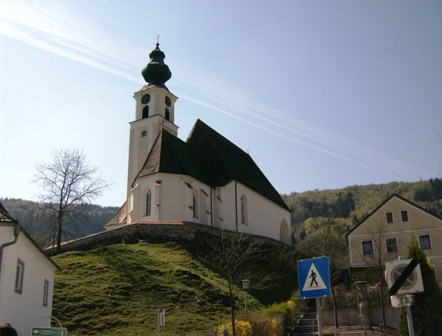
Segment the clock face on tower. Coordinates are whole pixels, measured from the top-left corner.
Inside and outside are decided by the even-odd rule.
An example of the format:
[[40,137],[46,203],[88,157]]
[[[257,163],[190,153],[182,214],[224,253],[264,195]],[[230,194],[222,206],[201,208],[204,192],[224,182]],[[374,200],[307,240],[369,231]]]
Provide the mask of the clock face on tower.
[[145,96],[144,94],[141,100],[141,103],[144,104],[145,104],[149,103],[150,99],[150,95],[149,94],[145,94]]
[[169,97],[167,95],[165,98],[165,102],[166,106],[170,107],[171,103],[171,101]]

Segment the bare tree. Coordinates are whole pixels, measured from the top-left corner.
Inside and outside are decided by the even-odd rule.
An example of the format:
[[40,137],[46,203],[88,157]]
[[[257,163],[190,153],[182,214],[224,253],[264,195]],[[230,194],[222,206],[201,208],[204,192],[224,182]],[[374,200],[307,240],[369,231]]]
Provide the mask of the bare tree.
[[231,312],[231,322],[234,336],[236,336],[235,319],[235,291],[241,288],[241,282],[244,278],[250,280],[250,288],[257,289],[262,289],[269,288],[272,279],[267,275],[255,270],[252,273],[247,266],[250,262],[262,259],[269,253],[264,247],[263,241],[245,234],[231,232],[227,232],[223,230],[220,237],[216,236],[209,237],[206,242],[211,252],[199,255],[199,259],[206,263],[210,267],[227,279]]
[[[387,228],[388,224],[382,215],[377,215],[379,216],[373,219],[373,223],[368,230],[369,241],[371,241],[371,250],[361,252],[361,257],[368,266],[373,268],[376,270],[375,277],[378,282],[380,293],[380,302],[382,313],[383,326],[386,326],[386,318],[384,300],[385,281],[384,270],[385,262],[397,258],[398,255],[396,250],[389,251],[389,247],[387,245]],[[399,242],[396,242],[395,249]]]
[[64,149],[52,152],[52,162],[48,163],[40,163],[36,165],[36,172],[34,181],[40,185],[42,190],[39,199],[46,213],[50,214],[54,218],[55,224],[57,253],[61,251],[61,242],[64,229],[65,220],[69,214],[75,214],[75,205],[92,201],[111,185],[99,174],[97,167],[93,167],[88,164],[84,155],[81,151]]

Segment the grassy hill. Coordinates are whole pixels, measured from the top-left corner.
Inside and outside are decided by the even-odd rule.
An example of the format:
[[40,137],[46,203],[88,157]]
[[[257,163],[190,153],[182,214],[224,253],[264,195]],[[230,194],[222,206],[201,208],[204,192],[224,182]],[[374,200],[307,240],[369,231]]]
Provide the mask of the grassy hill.
[[[184,244],[175,242],[157,243],[140,242],[135,244],[119,244],[102,247],[88,251],[72,251],[53,257],[54,261],[61,267],[62,271],[56,275],[54,293],[53,315],[60,319],[71,335],[156,335],[156,313],[158,309],[166,309],[166,326],[160,334],[165,335],[205,335],[218,325],[229,320],[230,313],[227,283],[225,278],[210,268],[198,255],[202,246],[197,242]],[[249,266],[251,270],[265,269],[266,273],[273,279],[273,287],[263,291],[272,293],[271,297],[262,294],[263,290],[252,290],[248,301],[252,311],[258,312],[275,302],[285,301],[292,296],[297,279],[293,268],[281,266],[271,258],[252,261]],[[235,293],[239,317],[243,311],[244,292],[236,289]]]

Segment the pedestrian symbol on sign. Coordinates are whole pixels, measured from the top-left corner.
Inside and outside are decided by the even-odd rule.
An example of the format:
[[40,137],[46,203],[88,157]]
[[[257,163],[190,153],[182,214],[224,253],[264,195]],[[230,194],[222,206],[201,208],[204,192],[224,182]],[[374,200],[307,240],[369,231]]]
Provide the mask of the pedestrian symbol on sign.
[[310,268],[308,272],[309,276],[306,279],[303,287],[303,291],[315,290],[322,289],[327,289],[327,287],[323,280],[314,263],[311,263],[311,264]]
[[316,274],[312,269],[311,271],[311,276],[310,274],[309,278],[312,278],[310,285],[311,287],[313,284],[314,281],[317,287],[318,285],[318,284],[316,280]]

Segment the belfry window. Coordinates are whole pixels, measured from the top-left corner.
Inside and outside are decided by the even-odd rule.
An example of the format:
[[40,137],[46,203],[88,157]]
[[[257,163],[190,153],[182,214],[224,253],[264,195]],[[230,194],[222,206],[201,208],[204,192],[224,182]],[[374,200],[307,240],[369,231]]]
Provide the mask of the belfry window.
[[149,106],[147,105],[143,108],[142,113],[142,118],[144,119],[149,117]]
[[169,121],[170,119],[170,113],[168,108],[166,108],[165,111],[165,119]]

